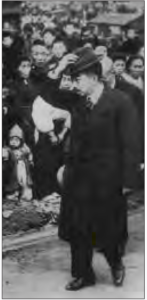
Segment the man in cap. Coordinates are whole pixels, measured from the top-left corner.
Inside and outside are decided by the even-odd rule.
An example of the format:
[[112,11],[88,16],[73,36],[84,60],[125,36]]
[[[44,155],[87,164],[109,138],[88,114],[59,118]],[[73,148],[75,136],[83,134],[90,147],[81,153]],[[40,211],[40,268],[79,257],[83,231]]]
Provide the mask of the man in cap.
[[93,247],[98,248],[105,256],[110,266],[114,284],[118,286],[122,285],[124,277],[124,266],[122,260],[128,235],[127,228],[127,212],[126,193],[134,188],[136,181],[136,171],[138,164],[138,149],[137,126],[136,112],[130,100],[126,95],[119,91],[109,90],[105,90],[104,86],[100,79],[102,74],[101,65],[95,53],[90,48],[85,48],[77,51],[78,59],[70,68],[75,90],[81,97],[74,109],[72,115],[71,140],[69,154],[67,158],[66,165],[58,175],[63,176],[62,195],[61,209],[59,223],[59,237],[64,240],[69,242],[71,251],[71,271],[73,279],[66,287],[67,290],[78,290],[86,286],[94,285],[96,280],[92,266],[92,261]]

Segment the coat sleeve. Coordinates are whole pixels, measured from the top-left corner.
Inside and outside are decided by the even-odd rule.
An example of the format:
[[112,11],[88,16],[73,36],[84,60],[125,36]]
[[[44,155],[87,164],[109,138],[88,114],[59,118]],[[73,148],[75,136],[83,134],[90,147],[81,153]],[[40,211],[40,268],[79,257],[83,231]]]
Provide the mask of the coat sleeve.
[[135,107],[133,103],[130,98],[126,95],[122,95],[122,100],[120,96],[119,106],[118,131],[121,146],[122,156],[123,179],[123,186],[126,187],[131,188],[135,188],[137,184],[137,178],[140,160],[140,150],[139,129],[139,124],[138,115]]

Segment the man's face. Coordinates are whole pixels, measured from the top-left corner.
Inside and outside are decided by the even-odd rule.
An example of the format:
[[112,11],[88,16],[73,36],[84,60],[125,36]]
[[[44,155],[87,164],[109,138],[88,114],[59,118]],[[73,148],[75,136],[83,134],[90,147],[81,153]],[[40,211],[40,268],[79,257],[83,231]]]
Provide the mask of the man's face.
[[51,34],[53,33],[48,32],[46,32],[43,37],[44,42],[47,47],[51,47],[55,39],[55,36]]
[[113,63],[113,69],[115,74],[117,75],[121,75],[124,71],[126,66],[124,61],[121,59],[117,60]]
[[67,50],[65,44],[63,42],[59,42],[57,43],[56,43],[53,45],[52,52],[56,58],[57,57],[59,59],[63,57],[63,56],[66,52]]
[[67,24],[69,25],[66,25],[65,29],[64,29],[66,34],[68,35],[66,36],[71,36],[75,33],[75,29],[73,25],[71,24]]
[[85,73],[81,74],[74,79],[74,88],[79,95],[84,96],[85,94],[85,96],[90,94],[91,93],[93,88],[94,78],[93,76],[89,74],[83,74]]
[[48,49],[45,46],[41,45],[34,45],[32,48],[32,57],[35,65],[40,67],[45,66],[49,59],[49,54],[50,54]]
[[21,77],[25,79],[29,78],[29,77],[31,70],[31,63],[28,61],[22,61],[20,65],[19,66],[18,70],[20,74]]
[[142,74],[144,70],[144,65],[142,60],[140,59],[136,59],[134,60],[133,60],[130,66],[129,71],[132,77],[136,78],[136,79],[140,77]]

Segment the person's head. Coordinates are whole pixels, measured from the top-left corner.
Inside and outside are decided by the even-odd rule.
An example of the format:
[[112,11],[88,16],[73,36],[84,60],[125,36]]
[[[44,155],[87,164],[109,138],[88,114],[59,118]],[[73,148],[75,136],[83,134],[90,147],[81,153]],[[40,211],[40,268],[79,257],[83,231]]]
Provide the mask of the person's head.
[[89,37],[91,35],[91,31],[89,27],[84,27],[82,30],[82,37],[85,38]]
[[6,22],[3,23],[2,36],[2,42],[5,47],[10,48],[13,43],[15,38],[16,32],[15,28],[13,27],[11,23],[6,21]]
[[141,76],[142,76],[144,69],[144,60],[142,56],[130,56],[127,62],[126,67],[128,72],[132,77],[136,79],[140,77]]
[[107,48],[104,46],[97,46],[95,49],[95,53],[97,56],[100,62],[101,61],[107,56]]
[[97,57],[94,52],[91,48],[84,47],[75,51],[75,55],[76,54],[78,58],[74,65],[72,66],[71,67],[71,73],[74,90],[80,95],[87,96],[92,94],[94,90],[102,76],[102,67],[100,62],[99,62]]
[[101,65],[96,65],[84,71],[78,72],[80,73],[75,76],[74,76],[73,80],[74,88],[79,95],[83,96],[87,96],[92,94],[99,80],[101,73]]
[[134,39],[136,37],[136,33],[134,29],[129,29],[127,32],[127,37],[130,39]]
[[65,53],[66,55],[67,49],[66,45],[64,41],[65,40],[58,39],[56,40],[55,41],[52,48],[52,52],[54,56],[58,59],[61,59],[64,55]]
[[99,62],[97,57],[92,49],[87,47],[81,47],[83,48],[78,48],[74,53],[77,58],[75,62],[68,65],[64,73],[65,76],[63,77],[61,83],[62,81],[63,88],[65,88],[69,90],[82,96],[83,95],[84,96],[89,95],[93,93],[95,88],[102,76],[102,67],[100,62]]
[[31,50],[31,54],[33,62],[37,67],[44,67],[46,65],[50,58],[51,53],[50,52],[42,41],[35,41],[32,46]]
[[113,58],[113,66],[114,74],[116,75],[120,75],[125,71],[126,67],[126,59],[124,55],[118,54],[118,55],[116,54]]
[[18,68],[18,72],[20,77],[24,79],[28,79],[31,71],[31,64],[30,59],[26,56],[27,57],[22,57],[19,63]]
[[52,46],[54,41],[55,41],[56,37],[55,32],[53,30],[49,29],[45,29],[43,33],[43,38],[44,42],[47,47],[51,47]]
[[62,76],[59,88],[62,90],[71,91],[73,90],[73,84],[72,79],[70,74],[66,73],[65,72]]
[[16,124],[17,125],[14,125],[11,129],[9,133],[9,137],[8,141],[10,148],[14,149],[18,149],[23,143],[23,132],[21,128]]
[[6,48],[10,48],[14,41],[14,36],[10,33],[8,32],[4,32],[3,35],[2,43]]
[[30,39],[32,37],[33,33],[33,28],[32,24],[28,23],[26,23],[23,27],[23,33],[24,37]]
[[64,31],[68,37],[74,36],[73,35],[75,32],[75,28],[74,24],[70,23],[67,23],[64,27]]
[[15,136],[14,137],[10,137],[9,140],[9,145],[12,149],[16,149],[20,147],[22,143],[22,141],[19,137]]

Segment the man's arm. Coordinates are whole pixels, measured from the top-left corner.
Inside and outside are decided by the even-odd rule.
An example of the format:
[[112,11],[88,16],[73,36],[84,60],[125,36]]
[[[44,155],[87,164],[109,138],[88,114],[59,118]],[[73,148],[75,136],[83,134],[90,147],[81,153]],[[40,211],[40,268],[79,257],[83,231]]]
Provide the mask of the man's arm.
[[55,109],[53,116],[53,121],[60,120],[64,121],[63,122],[63,128],[62,130],[58,135],[59,142],[63,141],[64,138],[66,134],[71,127],[71,115],[68,111],[60,109]]
[[124,192],[125,192],[136,187],[137,179],[137,174],[139,166],[140,158],[140,148],[139,127],[139,122],[137,112],[135,107],[133,103],[129,97],[124,93],[121,98],[120,96],[119,102],[118,131],[120,142],[121,143],[123,167],[123,182]]
[[48,76],[49,78],[54,79],[58,79],[62,73],[67,67],[70,64],[75,63],[78,57],[74,54],[70,53],[70,54],[65,55],[60,61],[58,65],[54,70],[50,71],[49,70]]

